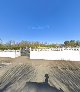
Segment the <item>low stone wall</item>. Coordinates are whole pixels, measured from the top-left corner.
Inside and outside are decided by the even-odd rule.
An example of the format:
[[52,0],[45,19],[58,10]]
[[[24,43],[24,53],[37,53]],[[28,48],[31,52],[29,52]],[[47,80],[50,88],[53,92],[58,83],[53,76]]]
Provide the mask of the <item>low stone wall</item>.
[[4,51],[0,50],[0,57],[8,57],[13,58],[21,56],[21,54],[20,50],[2,50]]
[[57,50],[53,51],[55,50],[46,50],[48,51],[44,50],[30,50],[30,59],[39,59],[52,60],[62,60],[75,61],[80,61],[80,51],[78,50],[61,50],[55,51]]

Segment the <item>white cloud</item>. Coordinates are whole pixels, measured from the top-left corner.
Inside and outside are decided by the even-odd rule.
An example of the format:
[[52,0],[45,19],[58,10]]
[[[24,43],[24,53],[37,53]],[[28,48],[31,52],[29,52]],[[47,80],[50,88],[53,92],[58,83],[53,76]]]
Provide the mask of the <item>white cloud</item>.
[[44,29],[44,27],[39,26],[36,26],[32,27],[32,29]]
[[34,30],[35,28],[35,30],[44,29],[50,29],[50,26],[48,25],[44,26],[35,26],[30,29]]

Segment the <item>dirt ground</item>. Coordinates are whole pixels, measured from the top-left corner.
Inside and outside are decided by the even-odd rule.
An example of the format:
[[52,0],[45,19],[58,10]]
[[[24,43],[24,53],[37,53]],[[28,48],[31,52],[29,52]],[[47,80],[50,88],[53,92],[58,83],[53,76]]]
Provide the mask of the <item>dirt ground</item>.
[[[14,59],[8,58],[0,58],[0,64],[5,64],[7,65],[2,66],[0,69],[0,92],[21,92],[21,91],[25,85],[27,81],[28,82],[36,82],[40,83],[45,81],[45,74],[48,74],[49,75],[49,79],[48,83],[52,86],[58,88],[56,89],[60,89],[60,88],[65,92],[80,92],[80,62],[64,61],[57,61],[41,60],[31,60],[25,56],[22,56]],[[7,62],[8,64],[6,64]]]

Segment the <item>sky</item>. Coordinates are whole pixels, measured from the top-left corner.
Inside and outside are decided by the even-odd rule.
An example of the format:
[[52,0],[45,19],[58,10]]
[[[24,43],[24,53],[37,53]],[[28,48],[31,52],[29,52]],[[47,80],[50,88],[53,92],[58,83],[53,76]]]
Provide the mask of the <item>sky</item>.
[[16,41],[16,42],[24,40],[31,41],[36,41],[52,43],[62,43],[67,40],[80,40],[80,0],[0,0],[0,39],[5,42],[12,40]]

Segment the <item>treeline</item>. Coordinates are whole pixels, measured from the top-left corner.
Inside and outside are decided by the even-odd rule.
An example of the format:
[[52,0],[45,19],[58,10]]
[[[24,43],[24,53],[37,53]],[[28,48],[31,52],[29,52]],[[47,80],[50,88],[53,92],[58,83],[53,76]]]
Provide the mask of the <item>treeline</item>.
[[64,44],[65,47],[79,47],[80,45],[80,41],[78,40],[79,41],[71,40],[69,41],[65,41]]
[[60,48],[65,47],[76,47],[80,46],[80,41],[70,40],[71,41],[66,41],[62,44],[54,44],[56,43],[49,44],[45,42],[43,43],[44,42],[39,42],[35,41],[37,42],[23,41],[20,42],[10,41],[6,43],[0,42],[0,50],[2,50],[7,49],[5,50],[10,49],[15,49],[16,50],[22,48],[27,48],[25,47],[30,48],[30,47],[33,48],[46,47],[52,48],[50,47],[55,48],[62,47]]

